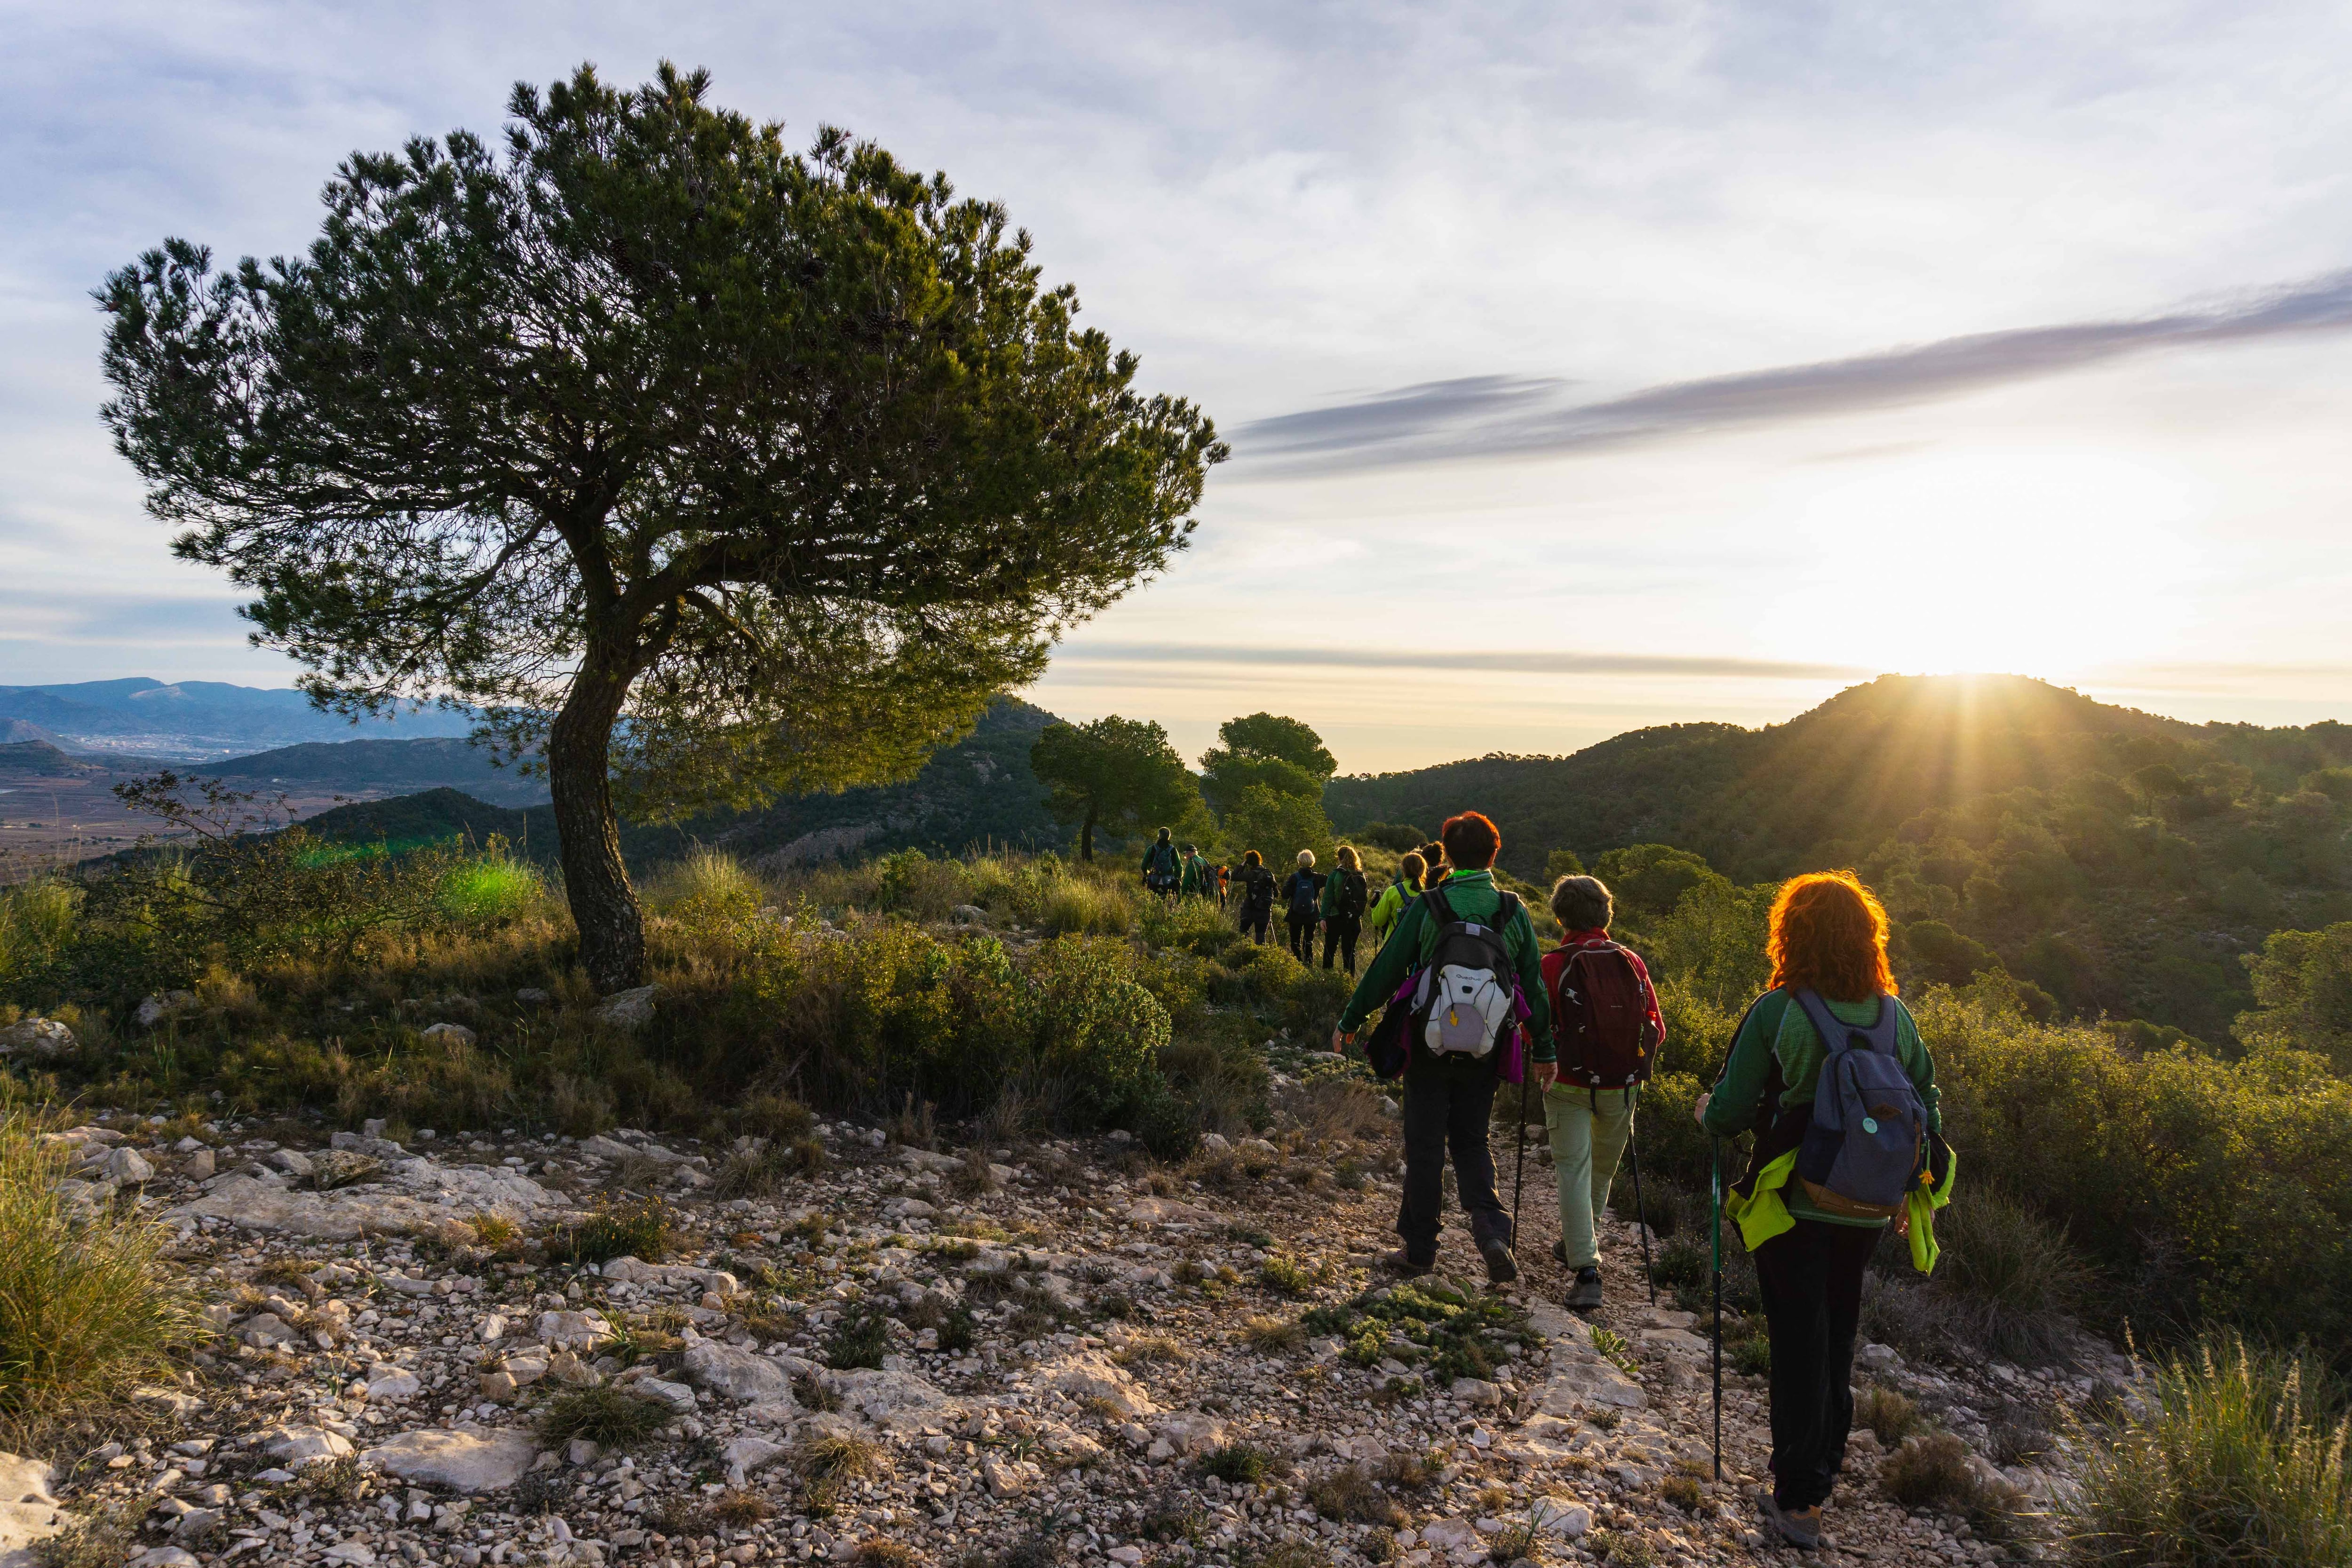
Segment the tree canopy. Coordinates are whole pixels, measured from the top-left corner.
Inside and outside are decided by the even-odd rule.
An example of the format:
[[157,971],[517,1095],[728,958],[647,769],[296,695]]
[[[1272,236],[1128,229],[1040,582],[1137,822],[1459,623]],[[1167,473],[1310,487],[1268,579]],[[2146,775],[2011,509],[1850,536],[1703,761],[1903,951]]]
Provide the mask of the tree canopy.
[[1202,795],[1221,816],[1231,811],[1245,790],[1255,784],[1285,795],[1319,797],[1324,785],[1336,771],[1336,761],[1312,728],[1297,719],[1261,712],[1228,721],[1220,727],[1220,744],[1202,754]]
[[1041,289],[1027,238],[1003,213],[831,128],[793,153],[780,130],[707,104],[709,76],[667,66],[642,89],[610,89],[587,67],[545,91],[517,86],[502,154],[468,132],[348,159],[325,187],[326,223],[305,256],[215,271],[205,248],[173,238],[105,282],[107,419],[183,554],[252,589],[255,640],[299,658],[314,700],[353,712],[422,699],[475,705],[502,750],[545,754],[584,963],[602,988],[636,982],[642,926],[619,855],[614,799],[655,818],[906,776],[973,722],[994,693],[1034,679],[1052,638],[1161,567],[1186,542],[1209,467],[1225,456],[1210,422],[1186,401],[1136,391],[1136,359],[1076,324],[1073,288]]
[[1078,825],[1080,858],[1091,860],[1097,827],[1123,837],[1177,823],[1199,805],[1198,786],[1160,724],[1110,716],[1082,724],[1056,723],[1041,731],[1030,752],[1031,770],[1050,787],[1047,806],[1058,822]]

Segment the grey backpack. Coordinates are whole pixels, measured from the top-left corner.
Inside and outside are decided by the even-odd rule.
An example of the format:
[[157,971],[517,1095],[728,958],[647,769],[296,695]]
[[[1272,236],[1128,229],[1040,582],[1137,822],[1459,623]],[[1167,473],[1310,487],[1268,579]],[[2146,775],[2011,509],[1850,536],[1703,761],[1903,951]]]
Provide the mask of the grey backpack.
[[1815,1205],[1826,1213],[1856,1218],[1888,1219],[1896,1215],[1929,1164],[1926,1106],[1899,1056],[1897,1042],[1898,1007],[1890,996],[1880,995],[1877,1019],[1866,1029],[1837,1020],[1819,994],[1801,989],[1791,992],[1824,1043],[1828,1055],[1818,1079],[1811,1119],[1798,1153],[1795,1171]]

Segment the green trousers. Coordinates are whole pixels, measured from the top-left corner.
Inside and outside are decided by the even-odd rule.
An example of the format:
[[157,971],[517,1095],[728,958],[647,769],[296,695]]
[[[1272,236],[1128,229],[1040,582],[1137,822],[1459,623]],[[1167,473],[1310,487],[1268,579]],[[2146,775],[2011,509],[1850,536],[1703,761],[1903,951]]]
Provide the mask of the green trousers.
[[1558,1191],[1559,1226],[1567,1266],[1571,1269],[1599,1264],[1595,1218],[1606,1207],[1611,1186],[1630,1135],[1637,1092],[1635,1089],[1596,1089],[1556,1084],[1545,1093],[1543,1103]]

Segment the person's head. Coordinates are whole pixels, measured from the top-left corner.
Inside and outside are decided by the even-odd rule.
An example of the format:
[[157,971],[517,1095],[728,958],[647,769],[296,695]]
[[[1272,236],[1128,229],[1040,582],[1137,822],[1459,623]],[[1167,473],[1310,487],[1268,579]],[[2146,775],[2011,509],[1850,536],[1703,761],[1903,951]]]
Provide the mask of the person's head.
[[1360,858],[1358,851],[1354,847],[1342,845],[1337,848],[1336,858],[1338,865],[1348,870],[1360,870]]
[[1499,832],[1490,819],[1475,811],[1464,813],[1444,821],[1439,833],[1446,862],[1454,868],[1473,871],[1491,868],[1500,847]]
[[1259,851],[1253,848],[1245,851],[1243,857],[1243,862],[1245,866],[1255,868],[1263,866],[1263,858]]
[[1198,856],[1198,850],[1195,845],[1188,843],[1182,846],[1182,854],[1188,858]]
[[1408,886],[1418,889],[1423,885],[1428,870],[1428,861],[1418,850],[1403,854],[1400,861],[1400,875]]
[[1297,853],[1297,863],[1300,869],[1311,868],[1317,861],[1314,853],[1308,849],[1302,849]]
[[1168,843],[1171,837],[1171,831],[1169,827],[1163,826],[1158,830],[1158,842],[1164,844]]
[[1423,845],[1418,852],[1423,859],[1425,878],[1434,879],[1442,876],[1445,868],[1445,858],[1444,846],[1435,839]]
[[1564,931],[1607,930],[1613,916],[1613,901],[1609,888],[1598,879],[1585,874],[1561,877],[1551,889],[1549,908]]
[[1806,874],[1790,879],[1780,889],[1769,912],[1767,951],[1773,986],[1811,989],[1832,1000],[1862,1002],[1880,993],[1894,994],[1899,989],[1887,960],[1888,919],[1881,903],[1850,869]]

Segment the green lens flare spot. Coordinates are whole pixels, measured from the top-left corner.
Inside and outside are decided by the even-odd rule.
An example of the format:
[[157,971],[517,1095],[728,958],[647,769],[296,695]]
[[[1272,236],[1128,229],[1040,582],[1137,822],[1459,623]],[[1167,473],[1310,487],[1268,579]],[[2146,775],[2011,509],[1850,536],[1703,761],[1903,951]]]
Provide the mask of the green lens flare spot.
[[1875,1134],[1879,1130],[1879,1125],[1874,1118],[1865,1117],[1863,1122],[1863,1128],[1866,1134]]

